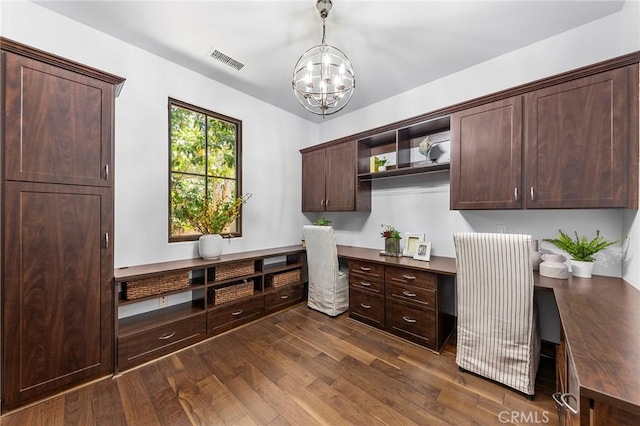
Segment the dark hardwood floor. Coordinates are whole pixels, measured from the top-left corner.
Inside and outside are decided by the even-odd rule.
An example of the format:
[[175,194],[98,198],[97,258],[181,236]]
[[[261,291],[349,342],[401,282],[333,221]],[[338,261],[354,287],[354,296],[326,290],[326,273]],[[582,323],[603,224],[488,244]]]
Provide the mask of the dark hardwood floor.
[[474,375],[460,372],[455,363],[455,342],[449,342],[441,356],[349,319],[346,314],[332,318],[299,305],[292,309],[279,313],[125,373],[118,377],[95,382],[3,416],[2,425],[292,425],[372,425],[502,424],[509,423],[558,425],[558,417],[552,398],[555,373],[552,359],[543,357],[538,375],[535,399],[529,402],[522,394]]

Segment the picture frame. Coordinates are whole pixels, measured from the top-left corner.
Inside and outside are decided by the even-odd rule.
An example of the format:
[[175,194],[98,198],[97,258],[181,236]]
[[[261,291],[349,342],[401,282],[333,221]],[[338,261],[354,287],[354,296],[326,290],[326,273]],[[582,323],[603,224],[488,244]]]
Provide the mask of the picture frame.
[[414,254],[413,259],[417,260],[426,261],[430,261],[431,247],[431,242],[420,241],[416,245],[416,249]]
[[421,234],[410,233],[406,233],[404,239],[403,256],[413,257],[416,250],[417,243],[423,241],[423,235]]

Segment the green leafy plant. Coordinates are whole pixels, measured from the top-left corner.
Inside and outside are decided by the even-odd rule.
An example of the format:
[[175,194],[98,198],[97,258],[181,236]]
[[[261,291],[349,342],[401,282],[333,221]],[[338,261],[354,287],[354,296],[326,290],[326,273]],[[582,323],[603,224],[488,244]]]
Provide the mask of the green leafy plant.
[[332,222],[331,221],[330,219],[323,217],[317,219],[311,224],[318,226],[330,226]]
[[186,210],[185,215],[190,226],[195,230],[203,234],[222,234],[240,215],[242,205],[250,198],[252,194],[247,194],[241,197],[231,198],[225,201],[221,201],[215,204],[209,201],[205,202],[203,208],[198,210]]
[[399,232],[393,226],[389,225],[382,224],[383,231],[381,232],[381,236],[386,239],[401,239],[401,236]]
[[575,261],[593,262],[596,260],[593,255],[620,241],[607,241],[601,236],[599,230],[596,231],[596,236],[590,240],[585,236],[579,237],[576,231],[574,231],[575,239],[574,239],[559,229],[560,235],[556,238],[542,240],[550,243],[569,254]]

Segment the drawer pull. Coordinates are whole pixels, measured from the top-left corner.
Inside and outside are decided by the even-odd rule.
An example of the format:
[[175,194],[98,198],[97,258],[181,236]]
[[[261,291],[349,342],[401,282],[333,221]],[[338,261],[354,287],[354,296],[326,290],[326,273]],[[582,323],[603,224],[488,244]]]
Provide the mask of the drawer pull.
[[570,405],[566,399],[570,397],[571,398],[577,399],[574,395],[570,393],[565,393],[557,392],[552,395],[552,397],[556,403],[562,407],[564,407],[574,414],[578,414],[578,410],[577,410]]
[[414,280],[417,278],[414,276],[406,275],[402,275],[403,278],[407,280]]
[[243,313],[243,310],[238,310],[240,311],[233,312],[232,315],[233,316],[237,316]]
[[409,317],[405,316],[402,316],[403,320],[409,323],[415,323],[418,321],[415,319],[413,319]]
[[175,332],[171,332],[173,333],[166,334],[157,338],[160,340],[166,340],[172,338],[175,334]]
[[361,302],[360,306],[365,309],[370,309],[371,307],[371,305],[366,305],[362,303]]
[[290,297],[287,295],[283,295],[282,294],[281,299],[287,299]]
[[360,269],[363,271],[371,271],[371,268],[369,267],[362,267],[361,265]]
[[411,292],[407,291],[403,291],[403,295],[409,297],[416,297],[416,293]]
[[365,287],[371,287],[371,283],[366,282],[362,282],[361,280],[360,285],[361,285]]

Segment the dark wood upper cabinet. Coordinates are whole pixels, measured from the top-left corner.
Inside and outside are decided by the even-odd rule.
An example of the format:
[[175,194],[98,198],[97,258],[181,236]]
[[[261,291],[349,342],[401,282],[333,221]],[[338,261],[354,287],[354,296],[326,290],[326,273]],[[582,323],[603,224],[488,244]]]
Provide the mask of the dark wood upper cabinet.
[[349,141],[318,149],[302,150],[302,212],[340,211],[370,211],[370,182],[358,182],[356,176],[356,146],[355,141]]
[[521,188],[522,162],[522,97],[518,96],[454,113],[451,117],[451,155],[452,159],[450,168],[451,190],[451,209],[502,209],[521,208],[522,204]]
[[[583,208],[606,207],[637,207],[637,182],[638,152],[632,146],[638,144],[638,133],[631,128],[634,121],[637,130],[638,79],[638,68],[636,64],[534,91],[525,95],[525,107],[527,124],[526,143],[526,208]],[[634,117],[632,104],[636,106],[636,112]],[[637,173],[630,173],[635,168]],[[630,177],[636,182],[630,182]]]
[[570,208],[638,208],[638,62],[599,71],[605,63],[533,84],[537,89],[515,91],[518,95],[454,112],[452,118],[451,209]]
[[114,85],[102,81],[26,57],[7,52],[4,59],[5,109],[5,179],[10,180],[101,186],[112,186],[112,169],[111,147],[114,97]]

